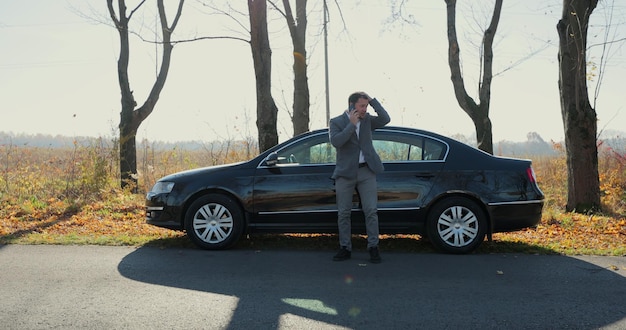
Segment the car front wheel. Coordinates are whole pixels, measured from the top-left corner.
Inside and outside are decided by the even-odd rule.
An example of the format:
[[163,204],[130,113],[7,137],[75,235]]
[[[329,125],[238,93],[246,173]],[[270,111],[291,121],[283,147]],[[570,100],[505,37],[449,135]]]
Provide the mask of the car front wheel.
[[429,213],[427,223],[428,236],[437,249],[449,253],[462,254],[471,252],[479,246],[484,239],[487,228],[487,218],[484,211],[473,201],[469,199],[461,197],[450,197],[436,204]]
[[194,201],[186,212],[185,221],[185,227],[187,235],[195,244],[204,249],[216,250],[219,249],[227,249],[236,243],[242,234],[244,224],[242,211],[236,202],[226,196],[218,194],[210,194],[201,197]]

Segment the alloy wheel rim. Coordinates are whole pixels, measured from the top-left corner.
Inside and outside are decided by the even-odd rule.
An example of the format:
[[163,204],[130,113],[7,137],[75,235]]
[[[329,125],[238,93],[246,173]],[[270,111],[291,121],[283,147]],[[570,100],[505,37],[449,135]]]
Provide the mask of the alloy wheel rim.
[[233,217],[228,208],[220,204],[214,203],[210,203],[203,206],[195,213],[193,221],[193,229],[198,237],[205,242],[213,244],[225,241],[231,234],[234,222]]
[[478,235],[479,225],[476,215],[468,208],[461,206],[454,206],[445,210],[439,217],[437,224],[438,236],[447,244],[454,247],[464,247],[474,242]]

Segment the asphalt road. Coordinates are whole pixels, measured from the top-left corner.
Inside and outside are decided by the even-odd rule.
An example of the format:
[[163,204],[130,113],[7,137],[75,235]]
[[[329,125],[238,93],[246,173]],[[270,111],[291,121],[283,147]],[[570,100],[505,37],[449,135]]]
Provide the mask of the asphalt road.
[[429,329],[626,329],[626,257],[577,257],[503,254],[458,256],[438,254],[382,253],[383,264],[369,264],[365,251],[354,251],[351,261],[332,262],[333,251],[239,250],[222,251],[90,246],[36,246],[8,245],[0,247],[0,328],[9,329]]

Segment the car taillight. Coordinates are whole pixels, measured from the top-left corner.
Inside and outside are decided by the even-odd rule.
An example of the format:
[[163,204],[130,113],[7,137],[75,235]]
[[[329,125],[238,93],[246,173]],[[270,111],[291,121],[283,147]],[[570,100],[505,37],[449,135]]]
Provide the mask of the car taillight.
[[526,171],[528,178],[531,183],[536,183],[536,179],[534,171],[532,168],[533,167],[528,167]]

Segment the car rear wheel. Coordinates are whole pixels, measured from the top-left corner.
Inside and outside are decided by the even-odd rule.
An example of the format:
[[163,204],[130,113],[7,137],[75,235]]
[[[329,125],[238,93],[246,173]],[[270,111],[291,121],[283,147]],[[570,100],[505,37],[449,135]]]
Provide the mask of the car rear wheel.
[[200,197],[192,203],[187,212],[185,218],[185,227],[187,235],[195,244],[204,249],[216,250],[217,249],[227,249],[236,243],[242,234],[244,224],[242,211],[236,202],[226,196],[218,194],[211,194]]
[[484,239],[487,228],[487,218],[484,211],[472,200],[462,197],[451,197],[437,203],[431,210],[428,215],[427,224],[428,237],[436,248],[445,252],[458,254],[469,253],[478,247]]

